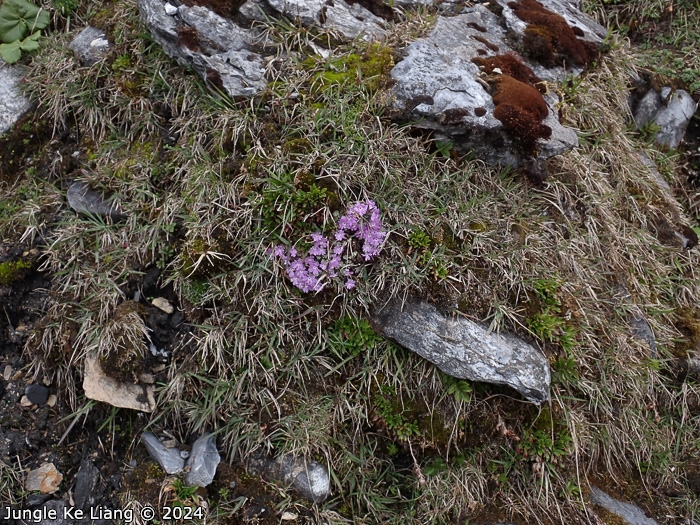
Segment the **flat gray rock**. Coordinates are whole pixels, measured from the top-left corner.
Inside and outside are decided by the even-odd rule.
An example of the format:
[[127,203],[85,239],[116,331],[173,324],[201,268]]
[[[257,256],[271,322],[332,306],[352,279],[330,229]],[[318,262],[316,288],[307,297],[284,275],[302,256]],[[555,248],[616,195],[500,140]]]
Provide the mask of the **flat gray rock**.
[[167,55],[174,58],[183,66],[190,66],[205,79],[210,86],[221,90],[233,97],[242,96],[251,96],[263,90],[267,84],[262,57],[255,49],[255,42],[260,37],[257,31],[240,27],[231,21],[221,17],[204,7],[179,5],[177,14],[169,15],[166,11],[166,2],[162,0],[138,0],[137,4],[142,18],[149,28],[154,39],[160,44]]
[[32,105],[29,99],[24,95],[20,89],[20,83],[24,75],[24,71],[22,66],[8,65],[0,58],[0,134],[6,133],[15,123],[31,109]]
[[152,433],[148,432],[144,432],[141,437],[141,440],[148,451],[150,456],[161,466],[166,473],[171,474],[177,474],[183,471],[185,463],[184,459],[180,456],[180,450],[176,448],[166,448],[160,440]]
[[315,503],[319,503],[325,500],[330,492],[330,477],[326,468],[314,460],[288,455],[272,458],[262,455],[256,455],[249,459],[246,466],[251,473],[263,476],[267,479],[277,482],[287,487],[291,487],[308,500]]
[[490,332],[479,324],[460,317],[448,318],[439,313],[434,306],[423,302],[407,302],[403,308],[396,302],[388,305],[373,316],[373,324],[378,332],[428,360],[446,374],[458,378],[510,386],[534,403],[539,404],[550,399],[550,371],[548,362],[544,355],[529,344],[510,334]]
[[598,488],[591,486],[591,491],[590,496],[591,502],[604,508],[608,511],[620,517],[627,525],[659,525],[654,519],[648,518],[643,510],[637,506],[629,503],[622,502],[613,498]]
[[92,26],[88,26],[79,33],[71,42],[69,46],[81,63],[86,66],[92,66],[104,58],[110,50],[110,45],[106,37],[105,32]]
[[67,189],[67,199],[70,206],[73,210],[79,213],[109,217],[114,220],[120,220],[126,218],[126,215],[117,202],[109,202],[98,192],[92,189],[84,182],[76,181]]
[[189,457],[187,461],[187,466],[189,470],[185,475],[184,481],[187,486],[196,486],[205,487],[212,483],[219,463],[221,459],[216,443],[216,437],[211,434],[206,434],[197,439],[193,446]]

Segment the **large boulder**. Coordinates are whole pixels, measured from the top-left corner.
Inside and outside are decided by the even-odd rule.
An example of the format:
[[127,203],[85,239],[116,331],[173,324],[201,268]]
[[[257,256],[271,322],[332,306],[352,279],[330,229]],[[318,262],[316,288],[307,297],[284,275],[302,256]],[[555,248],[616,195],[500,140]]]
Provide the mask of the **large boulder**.
[[542,353],[524,341],[510,334],[489,332],[485,327],[461,317],[445,317],[433,306],[424,302],[408,302],[402,307],[397,301],[389,304],[373,316],[373,324],[379,333],[430,361],[446,374],[458,378],[510,386],[518,391],[526,398],[536,404],[549,400],[550,372],[548,361]]

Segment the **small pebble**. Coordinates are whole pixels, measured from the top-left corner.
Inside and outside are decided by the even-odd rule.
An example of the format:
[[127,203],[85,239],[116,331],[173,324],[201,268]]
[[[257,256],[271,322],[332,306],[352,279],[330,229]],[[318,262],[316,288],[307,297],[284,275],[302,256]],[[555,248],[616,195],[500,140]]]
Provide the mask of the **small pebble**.
[[45,386],[41,384],[31,384],[26,387],[25,392],[26,397],[34,404],[43,404],[47,401],[49,394],[49,389]]
[[22,371],[18,371],[12,376],[11,380],[14,381],[18,381],[24,375]]
[[52,463],[44,463],[37,469],[30,471],[26,477],[25,488],[28,491],[39,491],[43,494],[49,494],[57,491],[63,478],[63,476]]
[[23,395],[20,401],[21,406],[25,407],[29,407],[33,406],[33,403],[28,399],[26,395]]
[[48,398],[46,403],[47,403],[48,406],[52,407],[56,405],[57,400],[57,396],[53,394],[51,394]]
[[3,376],[3,377],[5,381],[9,381],[10,380],[12,376],[14,371],[11,365],[6,365],[4,369]]
[[169,3],[165,3],[165,13],[171,16],[175,15],[178,11],[176,7]]
[[152,305],[156,307],[167,314],[171,314],[174,312],[174,308],[170,302],[163,298],[159,297],[152,300]]

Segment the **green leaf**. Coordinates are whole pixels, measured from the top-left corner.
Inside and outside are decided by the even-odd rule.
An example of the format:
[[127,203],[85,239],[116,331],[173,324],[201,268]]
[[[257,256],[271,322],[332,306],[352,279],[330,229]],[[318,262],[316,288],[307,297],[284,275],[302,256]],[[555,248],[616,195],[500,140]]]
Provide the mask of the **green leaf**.
[[11,43],[4,43],[0,44],[0,56],[7,64],[12,64],[16,62],[20,59],[21,54],[20,47],[20,41],[18,40]]
[[25,0],[5,0],[0,7],[0,41],[9,44],[21,39],[30,31],[40,30],[48,26],[50,19],[49,15],[47,11]]
[[27,51],[33,51],[39,48],[38,40],[40,36],[40,31],[37,31],[23,40],[18,40],[11,43],[4,43],[0,44],[0,56],[6,63],[11,64],[15,63],[20,59],[22,50]]
[[21,50],[26,51],[34,51],[39,48],[39,44],[38,40],[40,36],[40,31],[36,31],[31,35],[24,39],[20,44]]

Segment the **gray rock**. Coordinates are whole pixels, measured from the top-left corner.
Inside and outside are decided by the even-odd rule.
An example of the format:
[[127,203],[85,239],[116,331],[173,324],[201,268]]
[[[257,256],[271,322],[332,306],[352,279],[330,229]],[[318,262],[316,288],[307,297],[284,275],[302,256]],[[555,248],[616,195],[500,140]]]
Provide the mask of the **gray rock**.
[[185,475],[184,481],[187,486],[196,486],[205,487],[212,483],[215,475],[217,467],[221,460],[216,443],[216,437],[211,434],[206,434],[197,439],[193,446],[189,457],[187,461],[187,466],[189,470]]
[[[477,5],[465,14],[448,18],[439,16],[433,30],[429,36],[414,42],[406,48],[404,57],[393,69],[395,108],[417,127],[434,130],[433,136],[438,140],[451,141],[459,151],[471,151],[491,164],[521,165],[521,157],[516,144],[493,114],[495,108],[488,83],[483,80],[479,66],[471,61],[475,58],[484,58],[513,51],[509,44],[513,35],[520,39],[527,24],[515,16],[505,0],[498,0],[503,8],[503,18],[499,17],[482,5]],[[578,145],[575,130],[560,125],[556,104],[560,101],[553,92],[544,97],[550,113],[542,123],[552,129],[552,138],[539,141],[539,158],[544,159],[561,154]],[[571,22],[584,29],[588,40],[599,43],[604,30],[565,2],[544,2],[561,13]],[[547,68],[521,57],[523,62],[530,67],[538,77],[553,82],[561,82],[567,75],[580,73],[582,69]]]
[[260,475],[270,480],[294,489],[305,498],[315,503],[319,503],[325,500],[330,492],[330,477],[326,468],[318,462],[304,458],[296,458],[290,455],[282,456],[275,458],[270,458],[264,455],[255,455],[248,460],[246,467],[251,473]]
[[32,105],[31,101],[23,94],[20,88],[20,83],[23,77],[24,69],[20,66],[10,66],[0,59],[0,134],[6,133],[17,121],[31,109]]
[[650,357],[655,359],[657,352],[657,348],[654,334],[650,326],[644,316],[640,314],[634,314],[630,320],[629,323],[633,337],[647,345],[650,350]]
[[662,99],[660,93],[653,89],[650,89],[642,99],[638,103],[634,111],[634,121],[637,129],[643,128],[652,122],[658,113],[662,106]]
[[343,0],[334,0],[331,2],[326,2],[325,9],[325,21],[322,26],[327,29],[331,29],[336,31],[348,40],[352,40],[358,38],[362,40],[374,40],[382,38],[387,34],[384,28],[384,21],[357,3],[350,5]]
[[94,503],[94,499],[91,501],[94,492],[99,478],[99,471],[89,459],[84,459],[81,463],[79,470],[76,476],[76,481],[73,495],[75,507],[79,509],[84,509],[90,504]]
[[299,20],[303,25],[308,26],[316,25],[320,23],[321,12],[325,2],[322,0],[268,0],[269,5],[278,12],[287,16],[292,19]]
[[150,456],[169,474],[177,474],[183,471],[185,463],[183,459],[180,455],[180,451],[176,448],[166,448],[154,434],[149,432],[143,432],[141,439],[148,451]]
[[672,91],[670,87],[665,87],[659,92],[651,88],[640,101],[634,111],[634,118],[635,126],[640,129],[652,123],[659,128],[654,138],[655,143],[662,147],[672,149],[677,148],[683,139],[688,125],[693,115],[697,109],[697,105],[689,94],[682,90]]
[[68,188],[67,195],[68,202],[71,208],[78,213],[96,215],[105,217],[109,217],[114,220],[121,220],[127,217],[117,202],[109,202],[98,192],[92,189],[84,182],[76,181]]
[[26,387],[25,392],[26,397],[34,404],[43,404],[47,401],[49,394],[49,390],[46,386],[39,384],[31,384]]
[[538,350],[513,335],[492,333],[480,325],[463,318],[448,318],[440,314],[434,306],[423,302],[407,302],[402,310],[400,303],[393,302],[372,317],[376,331],[417,353],[440,368],[446,374],[459,378],[510,386],[534,403],[539,404],[550,399],[550,370],[547,360]]
[[250,22],[255,21],[263,22],[266,20],[267,14],[270,9],[268,4],[263,0],[248,0],[239,8],[238,12],[243,18]]
[[[153,38],[162,46],[165,53],[174,58],[183,66],[192,66],[211,86],[224,91],[230,96],[251,96],[264,89],[267,83],[265,79],[265,70],[261,56],[253,47],[259,36],[259,31],[243,28],[203,7],[179,5],[177,16],[169,16],[165,10],[165,2],[161,0],[137,0],[141,16],[151,31]],[[189,46],[184,44],[184,39],[180,38],[178,31],[182,34],[186,32],[191,36]]]
[[591,491],[590,496],[591,502],[604,508],[608,511],[618,516],[629,525],[659,525],[654,519],[648,518],[643,510],[637,506],[629,503],[622,502],[613,498],[598,488],[591,486]]
[[90,26],[88,26],[79,33],[69,44],[69,48],[73,51],[80,62],[86,66],[92,66],[104,58],[108,53],[111,47],[107,39],[104,31]]
[[316,26],[335,30],[349,41],[362,35],[363,39],[378,38],[385,36],[384,21],[357,3],[350,5],[343,0],[334,0],[330,2],[323,0],[268,0],[269,5],[279,13],[293,19],[298,19],[305,27]]
[[665,148],[674,149],[678,147],[683,139],[686,129],[698,106],[687,92],[682,90],[678,90],[666,99],[666,103],[655,117],[655,122],[660,128],[655,138],[655,142],[660,146]]
[[686,361],[685,366],[687,372],[686,377],[689,377],[697,381],[700,377],[700,357],[694,356],[689,356]]
[[637,152],[637,157],[641,160],[644,165],[648,167],[652,175],[652,179],[660,191],[669,199],[674,200],[675,198],[671,187],[661,174],[656,165],[645,152]]

